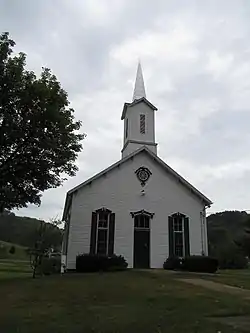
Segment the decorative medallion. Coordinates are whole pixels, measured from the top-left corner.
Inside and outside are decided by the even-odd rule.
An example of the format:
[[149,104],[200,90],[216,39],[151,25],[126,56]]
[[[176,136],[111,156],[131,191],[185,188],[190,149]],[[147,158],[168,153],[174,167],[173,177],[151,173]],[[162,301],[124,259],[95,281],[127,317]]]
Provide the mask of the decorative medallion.
[[141,168],[138,168],[135,172],[139,181],[140,181],[142,186],[144,186],[152,174],[150,170],[148,168],[144,167],[139,167]]

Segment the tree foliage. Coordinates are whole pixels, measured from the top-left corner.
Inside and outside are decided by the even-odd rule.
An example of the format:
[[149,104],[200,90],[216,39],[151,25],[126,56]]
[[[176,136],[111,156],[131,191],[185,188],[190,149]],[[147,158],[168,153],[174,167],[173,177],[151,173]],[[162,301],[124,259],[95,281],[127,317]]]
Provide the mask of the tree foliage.
[[58,187],[65,180],[64,176],[73,176],[77,170],[75,163],[78,154],[82,148],[81,141],[85,135],[78,133],[82,122],[74,120],[74,110],[70,108],[67,94],[62,88],[56,77],[46,68],[42,68],[41,75],[37,78],[34,72],[26,70],[26,56],[23,52],[13,56],[14,41],[10,39],[8,33],[3,33],[0,37],[0,176],[0,210],[26,207],[28,203],[40,205],[42,192],[50,188]]
[[219,260],[219,264],[221,268],[245,268],[247,265],[247,261],[246,257],[250,255],[250,234],[247,232],[250,225],[250,216],[244,211],[224,211],[216,214],[212,214],[207,218],[208,228],[209,254],[215,257]]

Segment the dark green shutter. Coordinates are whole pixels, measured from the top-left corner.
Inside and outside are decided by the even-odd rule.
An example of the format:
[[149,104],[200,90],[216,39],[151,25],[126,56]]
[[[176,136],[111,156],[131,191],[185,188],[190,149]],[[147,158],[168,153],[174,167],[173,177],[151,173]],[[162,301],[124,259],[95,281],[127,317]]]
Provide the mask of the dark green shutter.
[[98,213],[94,212],[92,214],[91,230],[90,247],[90,252],[91,254],[95,254],[96,250],[96,241],[97,225],[97,214]]
[[173,256],[174,254],[174,242],[173,235],[174,237],[173,230],[173,218],[174,217],[170,216],[168,218],[168,223],[169,239],[169,257]]
[[189,228],[189,218],[187,217],[185,217],[184,222],[184,232],[185,248],[185,256],[190,256],[190,245]]
[[108,255],[110,256],[114,254],[114,242],[115,226],[115,213],[111,213],[110,218],[109,225],[109,229],[108,246]]

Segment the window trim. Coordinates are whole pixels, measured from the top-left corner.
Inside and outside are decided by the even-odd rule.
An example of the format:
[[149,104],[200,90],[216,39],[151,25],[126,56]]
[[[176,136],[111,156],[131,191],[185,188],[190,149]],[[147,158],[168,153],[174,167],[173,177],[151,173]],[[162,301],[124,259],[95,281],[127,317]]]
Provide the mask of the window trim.
[[143,215],[141,214],[147,215],[152,219],[155,214],[156,213],[151,213],[142,209],[142,210],[134,212],[130,212],[130,213],[133,218],[137,215]]

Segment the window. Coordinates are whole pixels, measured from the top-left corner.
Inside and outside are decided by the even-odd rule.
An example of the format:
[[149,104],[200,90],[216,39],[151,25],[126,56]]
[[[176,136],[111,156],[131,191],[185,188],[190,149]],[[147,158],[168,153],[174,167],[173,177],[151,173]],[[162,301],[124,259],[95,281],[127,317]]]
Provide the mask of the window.
[[96,253],[101,255],[105,255],[107,254],[108,244],[108,235],[109,215],[110,215],[108,212],[104,211],[97,214],[97,223],[98,228],[97,235],[97,244]]
[[154,213],[151,213],[144,210],[140,210],[140,211],[130,213],[131,215],[134,219],[134,228],[137,229],[149,229],[150,227],[150,219],[152,219],[154,215]]
[[140,132],[141,134],[145,134],[145,114],[140,114]]
[[183,236],[183,232],[174,232],[174,255],[176,256],[183,257],[184,251],[184,246],[183,248],[184,243]]
[[137,229],[149,229],[149,216],[147,215],[140,214],[142,215],[136,215],[134,219],[134,227]]
[[169,217],[169,255],[171,256],[175,256],[182,257],[190,254],[189,235],[189,218],[184,215],[180,213],[177,213]]
[[115,221],[115,214],[106,208],[102,208],[92,213],[91,233],[90,244],[90,253],[94,254],[105,255],[112,255],[114,252],[114,243]]
[[108,221],[110,213],[106,211],[103,211],[98,213],[98,228],[103,228],[107,229],[108,227]]
[[184,219],[182,215],[179,215],[173,218],[173,224],[174,242],[174,255],[176,256],[183,257],[184,255]]
[[173,224],[174,232],[183,232],[183,218],[181,217],[182,218],[178,217],[174,217],[173,220]]
[[125,128],[125,138],[129,137],[128,136],[128,118],[126,119]]

